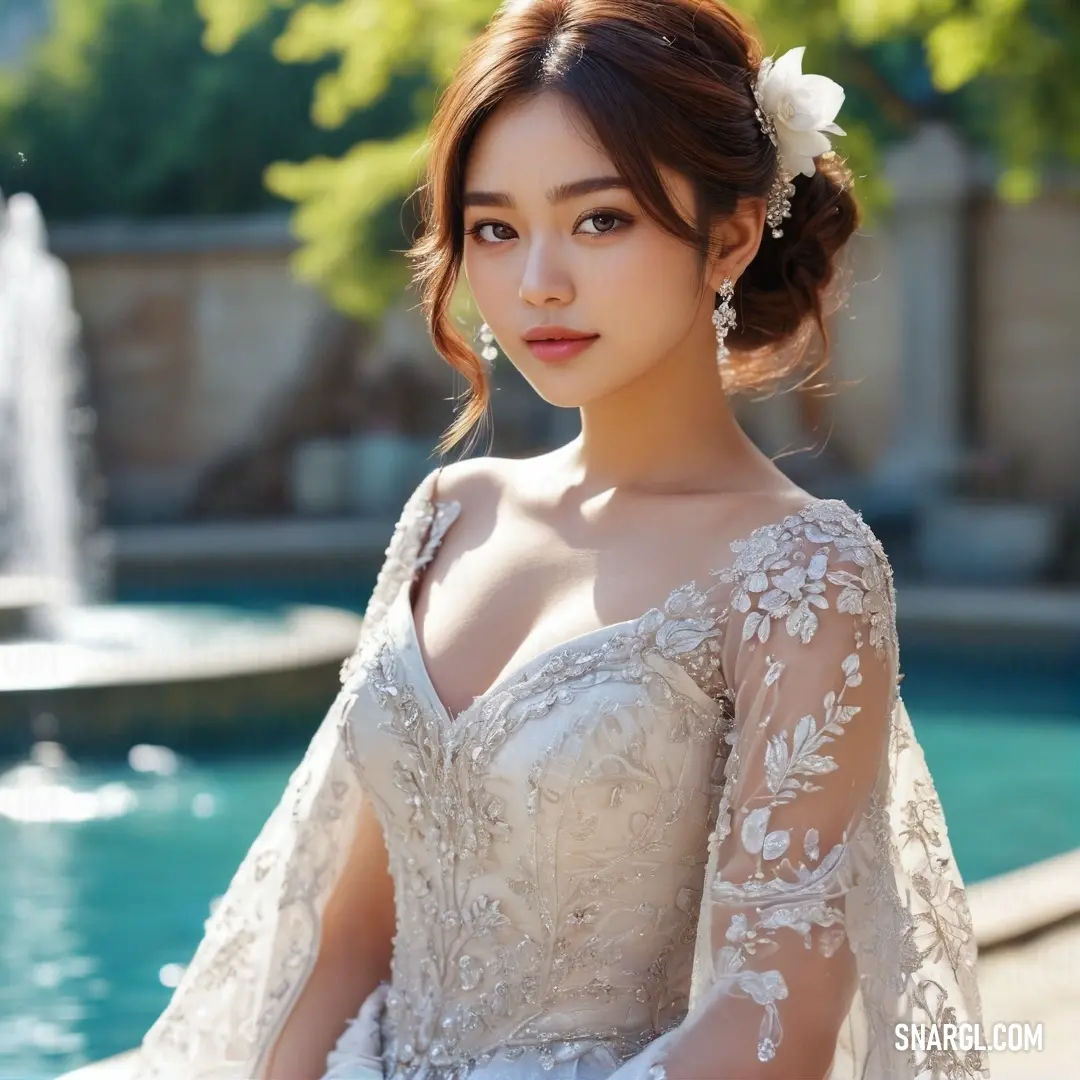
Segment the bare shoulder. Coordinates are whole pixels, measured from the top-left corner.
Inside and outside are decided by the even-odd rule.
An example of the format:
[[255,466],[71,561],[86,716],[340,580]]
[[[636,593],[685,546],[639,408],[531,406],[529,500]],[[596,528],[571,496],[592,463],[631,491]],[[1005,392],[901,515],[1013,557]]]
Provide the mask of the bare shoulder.
[[757,490],[723,492],[708,500],[707,520],[701,522],[704,534],[727,539],[740,545],[753,537],[782,530],[785,522],[792,524],[796,518],[808,513],[810,508],[821,501],[801,488],[788,484]]
[[802,532],[808,524],[829,525],[845,534],[857,534],[872,537],[872,532],[860,513],[843,499],[816,496],[794,485],[774,490],[750,494],[744,497],[742,508],[746,521],[756,523],[755,529],[768,531],[795,528]]
[[[842,499],[819,497],[785,480],[758,490],[729,491],[693,501],[680,511],[673,507],[662,514],[669,530],[678,523],[699,538],[698,547],[704,546],[710,559],[742,549],[752,540],[768,541],[770,537],[805,547],[821,546],[830,540],[844,549],[857,549],[874,557],[874,561],[887,561],[878,540],[859,512]],[[463,516],[489,521],[500,505],[507,501],[519,511],[529,507],[537,481],[551,477],[554,453],[521,459],[479,456],[448,463],[433,475],[433,499],[460,503]],[[658,517],[655,507],[647,512],[646,519]],[[696,561],[689,551],[683,552],[690,565]],[[715,551],[719,539],[723,552]]]
[[495,508],[508,489],[512,460],[488,456],[479,456],[451,462],[436,470],[432,488],[434,499],[441,502],[455,501],[473,510]]

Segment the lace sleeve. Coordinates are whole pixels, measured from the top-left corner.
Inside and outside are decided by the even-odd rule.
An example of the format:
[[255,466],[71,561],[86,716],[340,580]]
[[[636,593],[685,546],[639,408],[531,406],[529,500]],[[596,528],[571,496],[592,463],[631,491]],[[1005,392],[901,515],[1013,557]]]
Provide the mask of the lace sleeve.
[[435,469],[410,495],[398,520],[365,613],[356,651],[342,669],[342,689],[328,710],[280,798],[204,926],[204,935],[169,1003],[142,1040],[130,1080],[245,1080],[261,1075],[268,1052],[312,970],[317,955],[322,913],[346,863],[363,794],[344,731],[350,697],[349,678],[380,624],[394,593],[427,555],[422,545],[432,521],[431,493],[439,471]]
[[[658,1039],[647,1060],[626,1063],[610,1080],[752,1080],[871,1076],[876,1080],[984,1076],[979,1056],[957,1050],[936,1057],[900,1052],[893,1028],[899,1022],[927,1024],[977,1016],[973,940],[958,875],[945,874],[946,860],[938,860],[933,880],[924,864],[906,864],[899,759],[916,748],[899,695],[894,593],[887,559],[861,519],[847,511],[816,521],[796,517],[741,552],[734,569],[723,664],[736,709],[720,807],[712,835],[697,934],[689,1011],[680,1027]],[[920,753],[918,782],[930,783]]]

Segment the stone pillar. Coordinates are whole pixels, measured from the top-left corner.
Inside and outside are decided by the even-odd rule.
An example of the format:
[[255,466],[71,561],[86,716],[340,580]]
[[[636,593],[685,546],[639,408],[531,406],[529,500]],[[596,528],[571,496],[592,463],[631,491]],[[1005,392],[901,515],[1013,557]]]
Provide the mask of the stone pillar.
[[896,195],[890,230],[899,275],[901,355],[898,408],[893,421],[891,441],[872,480],[876,503],[897,512],[911,512],[942,496],[960,465],[964,450],[960,426],[966,303],[965,204],[973,176],[968,152],[955,133],[945,124],[927,123],[908,142],[885,152],[885,174]]

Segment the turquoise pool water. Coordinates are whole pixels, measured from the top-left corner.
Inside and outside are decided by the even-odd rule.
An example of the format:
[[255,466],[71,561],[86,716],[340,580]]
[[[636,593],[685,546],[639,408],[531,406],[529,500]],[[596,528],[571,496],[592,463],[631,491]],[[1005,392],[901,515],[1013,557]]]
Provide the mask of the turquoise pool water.
[[[62,790],[23,807],[38,821],[0,819],[0,1080],[42,1080],[133,1046],[167,1001],[171,982],[198,942],[210,900],[222,892],[303,752],[303,745],[259,758],[187,762],[172,776],[134,772],[126,763],[80,770]],[[904,694],[938,786],[963,874],[971,882],[1080,845],[1080,665],[1069,655],[973,655],[908,645],[904,657]]]

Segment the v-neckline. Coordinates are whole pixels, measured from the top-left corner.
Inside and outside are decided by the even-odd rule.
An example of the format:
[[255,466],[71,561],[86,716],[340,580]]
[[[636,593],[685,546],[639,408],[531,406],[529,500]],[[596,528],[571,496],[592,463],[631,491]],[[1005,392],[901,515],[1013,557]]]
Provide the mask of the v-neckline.
[[[406,643],[415,655],[416,665],[423,679],[426,696],[451,728],[456,727],[511,683],[522,680],[528,673],[559,653],[579,645],[590,638],[605,634],[612,640],[624,628],[633,627],[653,609],[665,612],[670,599],[681,591],[697,588],[697,579],[693,578],[673,588],[659,606],[653,605],[636,616],[579,633],[554,644],[532,657],[511,667],[490,686],[474,698],[471,703],[455,714],[446,705],[436,689],[421,646],[411,595],[417,571],[422,568],[419,564],[412,573],[405,576],[394,602],[403,609],[401,621],[404,625]],[[748,544],[760,533],[792,516],[801,516],[812,507],[832,500],[813,497],[797,510],[777,520],[764,523],[745,536],[734,539],[731,544]],[[426,501],[430,519],[434,520],[438,508],[452,506],[457,500],[438,500],[427,496]],[[439,534],[424,565],[430,562],[442,541]],[[426,548],[429,541],[426,537],[421,539],[421,548]]]
[[[444,702],[436,689],[420,643],[418,630],[410,598],[412,582],[411,578],[404,583],[396,598],[403,609],[402,616],[408,646],[415,656],[416,666],[424,679],[424,690],[432,705],[438,709],[443,720],[452,727],[458,726],[471,714],[513,682],[520,681],[532,670],[555,655],[603,633],[611,637],[621,630],[636,625],[645,614],[585,631],[556,643],[528,659],[512,666],[490,686],[474,698],[471,703],[455,714]],[[695,581],[679,587],[695,586]]]

